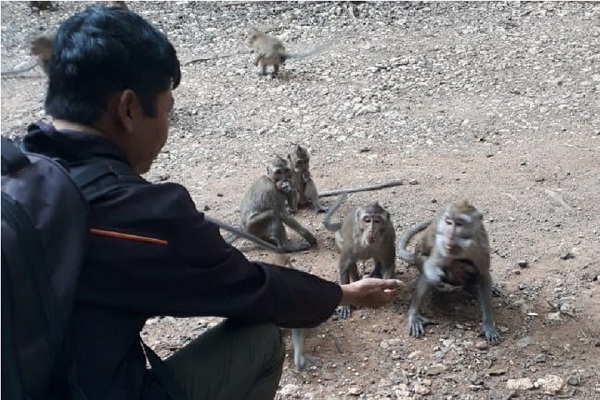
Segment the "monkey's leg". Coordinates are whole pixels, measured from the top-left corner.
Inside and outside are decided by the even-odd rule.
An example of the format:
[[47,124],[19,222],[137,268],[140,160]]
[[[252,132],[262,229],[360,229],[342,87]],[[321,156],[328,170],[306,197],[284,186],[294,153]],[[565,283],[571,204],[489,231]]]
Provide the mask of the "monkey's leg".
[[[275,244],[286,253],[302,251],[309,249],[311,246],[310,244],[302,243],[294,243],[288,240],[284,225],[281,219],[280,219],[275,216],[272,221],[269,230],[271,232],[271,236],[275,239]],[[289,217],[293,219],[290,215]]]
[[485,336],[486,340],[491,344],[497,344],[500,340],[500,336],[494,324],[491,308],[491,296],[492,292],[491,285],[491,280],[490,276],[482,273],[478,287],[478,296],[481,303],[482,315],[482,323],[481,334]]
[[314,180],[310,179],[304,184],[306,185],[304,193],[305,197],[309,199],[311,203],[313,208],[317,213],[326,212],[327,208],[321,205],[318,198],[318,192]]
[[258,66],[263,57],[260,54],[256,56],[254,60],[253,64],[255,67],[259,67]]
[[286,224],[300,235],[309,243],[310,247],[317,245],[317,240],[315,236],[301,225],[289,214],[284,214],[280,216],[285,224]]
[[306,361],[304,353],[305,333],[305,329],[299,328],[301,329],[292,329],[292,342],[294,353],[294,363],[298,371],[302,371],[306,366]]
[[271,65],[273,65],[273,71],[272,75],[275,76],[279,73],[279,64],[276,62],[275,62]]
[[[260,213],[249,216],[243,225],[246,231],[262,239],[279,247],[278,239],[272,240],[277,237],[272,235],[272,225],[275,220],[280,221],[273,210],[268,210]],[[285,234],[285,229],[283,233]]]
[[420,312],[423,302],[433,285],[427,280],[425,276],[421,273],[418,279],[411,303],[408,313],[409,335],[415,337],[419,337],[423,335],[425,325],[434,323],[432,321],[422,316]]
[[[341,255],[339,265],[339,273],[340,285],[348,284],[354,281],[358,280],[358,275],[359,277],[356,261],[349,257]],[[350,317],[352,313],[352,305],[342,305],[337,308],[337,311],[341,318],[346,319]]]

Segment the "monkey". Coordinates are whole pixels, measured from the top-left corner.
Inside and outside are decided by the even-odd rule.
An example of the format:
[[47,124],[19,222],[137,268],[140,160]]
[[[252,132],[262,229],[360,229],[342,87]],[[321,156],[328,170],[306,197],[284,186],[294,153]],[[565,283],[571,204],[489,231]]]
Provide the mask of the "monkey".
[[[305,339],[306,329],[302,328],[295,328],[291,330],[292,342],[294,353],[294,364],[297,370],[300,371],[304,370],[306,366],[305,347]],[[293,268],[293,266],[288,256],[281,253],[276,253],[271,255],[267,262],[276,265]]]
[[[345,217],[341,223],[331,223],[330,219],[348,195],[344,192],[326,214],[323,223],[326,229],[335,233],[335,244],[340,253],[338,268],[340,284],[348,284],[359,279],[357,261],[361,260],[374,259],[374,268],[369,276],[387,279],[393,278],[395,274],[396,242],[395,230],[390,215],[377,201],[357,208]],[[339,306],[340,316],[345,319],[351,316],[352,306]]]
[[[424,326],[433,322],[421,315],[421,309],[424,299],[431,289],[441,282],[464,287],[471,293],[476,293],[481,304],[482,316],[482,324],[481,333],[490,344],[498,344],[500,336],[494,324],[491,308],[492,283],[490,271],[490,253],[488,236],[483,223],[483,215],[465,199],[448,205],[436,218],[419,223],[403,234],[398,242],[398,256],[411,265],[415,265],[420,272],[409,308],[408,316],[409,334],[415,338],[424,335]],[[412,236],[425,229],[425,231],[414,252],[410,253],[406,247]]]
[[310,154],[307,149],[297,144],[293,146],[288,156],[288,158],[292,167],[292,174],[291,179],[297,191],[298,196],[296,198],[294,202],[294,207],[291,207],[293,211],[296,211],[297,207],[306,205],[310,203],[316,212],[325,212],[328,210],[319,203],[317,187],[309,171]]
[[53,36],[45,35],[37,36],[31,39],[30,44],[30,51],[33,56],[37,57],[37,60],[32,64],[26,67],[16,69],[11,71],[1,72],[1,76],[19,74],[30,70],[39,65],[47,76],[49,75],[50,65],[52,54],[52,50],[54,38]]
[[260,75],[266,75],[268,66],[272,66],[273,70],[272,75],[274,76],[278,74],[280,66],[289,58],[305,58],[317,54],[323,50],[325,46],[316,47],[311,51],[304,53],[290,53],[286,52],[283,42],[275,37],[262,32],[254,28],[250,28],[245,40],[246,44],[250,46],[256,55],[252,64],[256,67],[260,67]]
[[[260,177],[248,188],[242,200],[240,209],[241,219],[241,224],[244,230],[262,239],[273,243],[284,252],[292,252],[305,250],[316,245],[317,238],[294,219],[286,207],[286,202],[296,196],[291,179],[291,168],[287,159],[277,156],[267,166],[267,174]],[[284,223],[304,238],[309,243],[293,243],[288,240]]]

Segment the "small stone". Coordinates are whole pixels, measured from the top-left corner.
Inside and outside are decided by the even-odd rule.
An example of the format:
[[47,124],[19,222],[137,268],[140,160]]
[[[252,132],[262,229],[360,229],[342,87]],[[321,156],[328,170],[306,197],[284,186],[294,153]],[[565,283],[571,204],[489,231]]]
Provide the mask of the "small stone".
[[561,321],[560,312],[561,311],[557,311],[557,312],[548,313],[546,317],[547,320],[552,321]]
[[411,360],[421,356],[422,354],[422,352],[418,350],[411,352],[407,357],[408,360]]
[[352,387],[348,389],[348,394],[354,396],[360,396],[363,392],[364,391],[360,388],[356,387]]
[[485,373],[491,376],[497,376],[506,374],[508,372],[508,368],[506,367],[494,367],[486,370]]
[[484,350],[488,348],[489,347],[487,341],[480,341],[475,344],[475,347],[480,350]]
[[415,394],[423,395],[427,395],[431,393],[431,390],[427,387],[421,384],[415,384],[413,390]]
[[520,378],[518,379],[508,379],[507,382],[507,388],[511,390],[530,390],[534,388],[534,386],[530,378]]
[[578,386],[581,382],[581,378],[578,372],[568,377],[567,382],[569,385],[574,386]]
[[539,354],[535,356],[535,362],[538,363],[545,363],[546,361],[546,355],[544,354]]
[[428,368],[426,374],[430,376],[435,376],[440,374],[446,371],[447,368],[442,364],[437,364]]
[[519,339],[516,343],[516,345],[521,348],[522,348],[526,347],[532,343],[533,343],[533,338],[529,337],[523,337],[525,338]]
[[546,375],[545,377],[537,380],[540,384],[540,386],[544,394],[554,395],[561,391],[564,386],[564,381],[561,377],[554,375]]
[[417,185],[419,184],[418,180],[413,178],[414,179],[409,180],[408,184],[409,183],[411,185]]
[[528,266],[528,262],[525,260],[519,260],[517,263],[517,265],[521,268],[527,268]]

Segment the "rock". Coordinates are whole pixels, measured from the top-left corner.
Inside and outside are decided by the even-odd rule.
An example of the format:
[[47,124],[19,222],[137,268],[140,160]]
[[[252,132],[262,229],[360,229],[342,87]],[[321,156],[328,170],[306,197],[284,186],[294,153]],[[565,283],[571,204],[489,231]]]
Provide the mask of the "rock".
[[360,396],[363,392],[364,391],[360,388],[356,387],[352,387],[348,389],[348,394],[352,396]]
[[413,390],[415,394],[423,395],[427,395],[431,393],[431,390],[427,387],[421,384],[418,383],[414,385]]
[[560,377],[556,375],[547,375],[543,378],[541,378],[536,381],[540,386],[544,394],[552,395],[556,394],[562,390],[565,384],[564,380]]
[[574,386],[578,386],[581,382],[581,377],[578,372],[568,377],[567,382],[569,385]]
[[528,262],[525,260],[521,260],[517,261],[517,263],[518,267],[523,268],[527,268],[528,266]]
[[448,369],[442,364],[437,364],[428,368],[427,372],[425,373],[429,376],[435,376],[440,374],[446,371]]
[[520,378],[518,379],[508,379],[507,382],[507,388],[510,390],[515,390],[522,391],[529,390],[533,389],[534,386],[530,378]]
[[487,342],[488,341],[480,341],[475,344],[475,347],[480,350],[484,350],[488,348],[489,346]]
[[533,338],[529,337],[525,337],[520,339],[516,342],[516,345],[521,348],[524,348],[533,343]]

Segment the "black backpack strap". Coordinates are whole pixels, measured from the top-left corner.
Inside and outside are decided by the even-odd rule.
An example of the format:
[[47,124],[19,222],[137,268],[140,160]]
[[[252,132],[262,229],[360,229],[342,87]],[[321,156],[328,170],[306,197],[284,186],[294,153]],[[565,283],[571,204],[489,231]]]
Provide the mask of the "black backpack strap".
[[10,174],[15,172],[25,167],[30,164],[28,157],[21,151],[17,145],[6,137],[2,136],[1,139],[1,171],[2,175]]
[[143,183],[146,181],[134,172],[131,166],[120,160],[112,159],[94,159],[82,164],[69,165],[70,174],[73,179],[89,202],[93,201],[98,198],[111,191],[138,183]]

